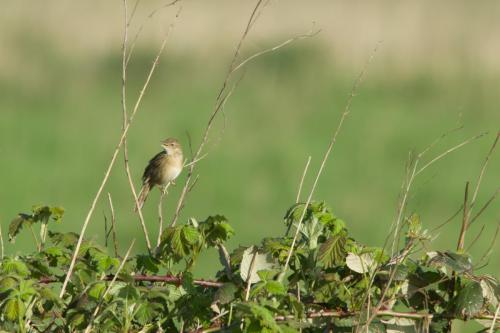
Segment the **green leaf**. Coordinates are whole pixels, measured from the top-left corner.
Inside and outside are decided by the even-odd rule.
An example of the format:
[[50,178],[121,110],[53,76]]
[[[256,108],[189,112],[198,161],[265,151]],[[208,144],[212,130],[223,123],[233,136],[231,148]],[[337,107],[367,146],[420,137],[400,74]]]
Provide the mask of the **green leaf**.
[[65,211],[64,208],[60,207],[51,207],[50,212],[51,210],[52,218],[55,222],[60,222],[63,216]]
[[9,257],[4,259],[1,266],[1,272],[5,274],[14,274],[18,275],[22,277],[27,277],[30,273],[28,268],[26,264],[23,262],[19,260]]
[[200,234],[197,229],[191,226],[187,225],[186,225],[182,228],[182,232],[183,240],[189,244],[193,245],[198,243],[200,238]]
[[63,247],[72,249],[76,245],[77,241],[78,243],[79,235],[73,232],[64,233],[54,232],[53,232],[49,230],[48,233],[49,237],[54,244],[57,245],[62,245]]
[[199,224],[200,230],[202,230],[207,245],[212,247],[224,242],[228,240],[234,234],[234,230],[227,221],[225,217],[221,215],[209,216],[205,221],[204,221]]
[[470,318],[472,316],[476,315],[480,312],[483,305],[483,297],[481,285],[479,283],[474,281],[470,281],[462,288],[459,291],[455,301],[455,314],[459,316],[464,319]]
[[136,258],[136,266],[139,271],[145,272],[158,273],[159,269],[160,261],[150,255],[138,255]]
[[340,233],[335,235],[330,236],[324,243],[322,243],[319,249],[318,256],[319,261],[323,263],[326,268],[337,266],[343,264],[346,257],[345,245],[346,243],[346,238],[344,233]]
[[113,268],[117,268],[118,267],[120,263],[118,259],[110,257],[110,256],[104,254],[100,254],[96,256],[97,262],[97,267],[100,273],[101,272],[105,272]]
[[135,318],[142,326],[147,325],[147,324],[152,322],[153,320],[157,315],[157,309],[158,309],[162,308],[158,304],[146,302],[144,302],[139,305],[137,312],[135,314]]
[[89,289],[88,294],[89,296],[95,300],[100,300],[104,293],[106,289],[106,283],[104,282],[97,282]]
[[19,320],[18,319],[23,317],[25,313],[26,309],[26,308],[23,302],[17,298],[8,299],[4,306],[3,313],[7,320],[15,322]]
[[265,287],[267,291],[271,294],[276,295],[286,295],[287,290],[286,290],[285,286],[281,283],[280,282],[271,280],[271,281],[266,282]]
[[9,231],[8,233],[9,237],[9,241],[13,242],[15,240],[15,236],[19,233],[23,226],[27,224],[29,225],[33,223],[33,221],[31,215],[25,214],[20,213],[12,220],[9,226]]
[[119,289],[118,296],[121,298],[129,300],[133,300],[135,301],[139,299],[140,298],[140,294],[137,288],[132,285],[128,284],[125,285]]
[[217,290],[215,294],[214,299],[215,302],[219,302],[221,304],[225,304],[229,303],[235,299],[235,294],[238,289],[234,283],[224,283],[224,285]]

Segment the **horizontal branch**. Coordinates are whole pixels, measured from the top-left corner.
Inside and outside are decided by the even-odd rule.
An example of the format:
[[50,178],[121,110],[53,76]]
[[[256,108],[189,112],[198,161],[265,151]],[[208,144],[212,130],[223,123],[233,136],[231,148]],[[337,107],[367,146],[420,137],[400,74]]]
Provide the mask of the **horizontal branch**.
[[[328,310],[323,310],[319,311],[309,312],[304,319],[323,318],[344,318],[358,316],[359,312],[336,311]],[[388,310],[381,310],[376,313],[376,316],[383,316],[414,319],[419,320],[426,319],[430,320],[435,316],[427,313],[409,312],[399,312]],[[216,332],[224,328],[224,326],[217,324],[204,329],[190,331],[190,333],[203,333]],[[493,315],[479,315],[468,319],[482,319],[498,321],[500,320]],[[273,318],[279,322],[296,319],[296,317],[292,315],[286,316],[277,316]],[[446,316],[440,316],[443,318],[449,318]],[[454,317],[450,317],[450,319],[458,319]]]
[[[181,285],[184,281],[182,277],[178,276],[170,275],[157,276],[153,275],[143,275],[140,274],[131,276],[136,282],[142,281],[149,282],[160,282],[172,284]],[[196,285],[207,287],[216,288],[222,287],[224,283],[215,281],[198,279],[200,280],[195,280],[192,282]],[[60,281],[55,278],[51,277],[42,277],[39,281],[40,283],[45,284],[55,283]],[[107,275],[104,279],[106,281],[110,281],[114,279],[114,275]],[[117,280],[122,281],[118,276]]]

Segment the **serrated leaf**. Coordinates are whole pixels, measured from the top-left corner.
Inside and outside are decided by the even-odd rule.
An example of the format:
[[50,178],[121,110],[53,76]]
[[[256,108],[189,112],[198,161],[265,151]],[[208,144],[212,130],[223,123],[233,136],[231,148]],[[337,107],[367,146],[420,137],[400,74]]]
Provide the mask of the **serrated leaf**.
[[265,289],[271,294],[276,295],[286,295],[287,290],[283,284],[277,281],[271,280],[272,281],[267,281],[265,285]]
[[465,285],[465,287],[460,289],[456,298],[455,305],[455,314],[465,319],[475,315],[479,313],[483,305],[483,297],[481,285],[475,281],[471,281]]
[[[266,254],[256,252],[254,262],[252,273],[251,271],[249,282],[253,284],[261,280],[257,273],[258,271],[263,270],[268,270],[273,268],[274,264],[271,258]],[[242,259],[240,266],[240,275],[242,279],[246,282],[248,278],[251,265],[252,261],[255,251],[253,245],[244,251]]]
[[158,305],[158,304],[146,302],[142,302],[139,306],[136,313],[135,314],[135,319],[143,326],[149,323],[157,316],[157,312],[156,309],[162,307]]
[[225,217],[221,215],[209,216],[205,221],[204,221],[199,224],[199,226],[202,231],[204,235],[205,241],[208,246],[215,246],[220,243],[227,241],[234,233],[234,229],[230,226]]
[[235,284],[231,283],[223,283],[225,284],[216,291],[214,298],[214,302],[218,302],[222,304],[226,304],[229,303],[235,299],[235,293],[238,289]]
[[136,287],[132,285],[128,284],[126,284],[119,289],[118,293],[118,297],[129,300],[138,300],[140,296],[140,294]]
[[73,248],[76,244],[79,238],[79,235],[73,232],[64,233],[54,232],[49,231],[48,233],[49,237],[54,244],[57,245],[61,245],[66,248]]
[[19,213],[14,219],[13,219],[9,225],[9,231],[8,233],[9,237],[9,241],[13,242],[15,239],[15,237],[20,231],[25,224],[32,224],[33,222],[31,215]]
[[319,261],[323,263],[326,268],[327,268],[339,265],[343,263],[346,257],[346,253],[345,249],[346,239],[344,233],[334,235],[330,236],[324,243],[322,243],[319,249],[318,256]]
[[159,265],[162,263],[155,258],[150,255],[137,255],[136,260],[136,266],[139,271],[144,271],[154,273],[158,273],[159,271]]
[[100,282],[96,283],[89,289],[88,294],[89,296],[95,300],[100,300],[106,289],[106,283],[104,282]]
[[200,236],[200,234],[197,229],[191,226],[187,225],[185,225],[182,229],[182,234],[184,241],[192,245],[197,244],[199,240]]
[[26,308],[23,302],[17,298],[8,299],[4,306],[3,313],[6,319],[14,322],[23,317],[26,310]]
[[364,253],[359,255],[352,253],[348,253],[346,260],[346,264],[351,270],[361,274],[371,272],[373,272],[377,265],[371,253]]
[[26,277],[30,274],[29,270],[27,266],[24,262],[21,261],[13,258],[5,258],[1,266],[1,272],[7,274],[14,274],[18,275],[22,277]]

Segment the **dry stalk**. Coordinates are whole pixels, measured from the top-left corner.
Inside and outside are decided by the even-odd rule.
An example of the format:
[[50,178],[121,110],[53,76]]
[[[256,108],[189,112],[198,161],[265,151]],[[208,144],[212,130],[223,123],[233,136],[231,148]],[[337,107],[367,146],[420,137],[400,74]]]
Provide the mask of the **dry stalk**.
[[[123,124],[122,129],[127,125],[128,119],[126,100],[126,91],[127,69],[126,54],[127,56],[128,30],[130,22],[128,18],[128,9],[127,0],[123,0],[124,10],[124,29],[122,45],[122,86],[121,93],[122,115]],[[129,164],[128,151],[127,139],[125,138],[123,143],[124,163],[127,177],[130,188],[136,202],[138,201],[138,198],[132,178]],[[151,243],[149,239],[149,236],[141,209],[136,203],[138,209],[137,210],[145,238],[148,249],[151,251]],[[134,10],[137,8],[138,3],[137,1]]]
[[261,8],[268,4],[262,0],[258,0],[248,20],[244,30],[236,48],[223,82],[216,98],[213,110],[208,120],[201,142],[189,165],[189,169],[186,181],[178,201],[174,215],[172,219],[171,226],[175,225],[178,219],[180,212],[183,208],[193,174],[193,170],[201,156],[203,149],[208,141],[209,135],[215,119],[219,112],[224,112],[224,106],[231,94],[234,87],[228,91],[228,86],[235,73],[253,59],[265,54],[276,51],[289,44],[297,40],[314,36],[317,32],[297,36],[289,39],[273,47],[256,53],[237,64],[242,47],[253,25],[256,21],[260,13]]
[[500,309],[500,304],[498,304],[498,305],[495,312],[490,329],[489,328],[489,333],[493,333],[496,325],[497,318],[499,317]]
[[[123,129],[120,138],[104,175],[104,177],[92,202],[91,206],[84,221],[76,247],[65,279],[59,296],[61,298],[63,297],[68,283],[73,271],[77,256],[83,240],[84,235],[94,211],[97,203],[108,180],[115,163],[120,150],[127,135],[134,118],[139,108],[140,104],[154,72],[159,62],[159,59],[166,46],[171,29],[169,29],[164,39],[152,65],[145,82],[140,92],[132,112],[126,125]],[[137,206],[137,199],[136,204]]]
[[465,218],[467,223],[470,219],[471,213],[477,198],[483,177],[485,173],[487,166],[492,155],[500,138],[500,130],[497,134],[495,139],[484,161],[479,175],[474,193],[471,200],[470,207],[466,216]]
[[119,256],[118,251],[118,245],[116,233],[116,218],[113,204],[111,196],[111,195],[108,191],[108,200],[110,208],[111,214],[111,223],[112,223],[111,227],[113,242],[114,249],[115,255],[117,258]]
[[[193,161],[197,160],[201,154],[204,147],[208,140],[209,134],[216,116],[221,110],[224,104],[224,94],[230,79],[231,79],[234,67],[241,50],[242,45],[248,34],[258,12],[264,0],[258,0],[251,14],[241,38],[240,39],[237,46],[223,83],[216,98],[214,109],[210,116],[201,142],[195,154],[192,158]],[[186,181],[179,198],[174,216],[171,223],[171,226],[175,226],[181,209],[184,207],[184,203],[193,173],[194,168],[196,164],[191,164],[188,173]]]
[[297,193],[296,199],[296,203],[298,203],[299,202],[302,189],[305,178],[310,164],[311,158],[311,156],[308,156],[308,159],[304,168]]
[[0,252],[1,250],[0,255],[0,259],[3,259],[4,257],[4,244],[2,231],[1,224],[0,225]]
[[414,162],[410,162],[411,170],[407,175],[407,181],[406,179],[402,198],[398,205],[397,216],[393,223],[391,231],[394,235],[391,251],[391,256],[395,254],[396,246],[399,241],[399,237],[401,226],[401,222],[411,187],[416,177],[429,167],[449,154],[466,145],[473,141],[479,139],[487,133],[481,133],[468,139],[438,155],[422,167],[418,169],[418,165],[421,159],[437,141],[445,137],[442,136],[436,140],[419,154],[417,156]]
[[166,183],[168,184],[163,188],[161,190],[158,207],[159,225],[159,229],[157,239],[157,247],[160,246],[161,241],[161,237],[163,230],[163,202],[165,195],[166,193],[167,195],[168,188],[170,185],[170,183]]
[[495,199],[500,191],[500,186],[494,193],[487,201],[474,217],[471,218],[469,222],[469,226],[479,218],[482,214]]
[[463,218],[460,232],[457,247],[457,251],[462,251],[464,247],[465,240],[465,236],[468,226],[467,222],[468,210],[469,207],[468,204],[469,182],[466,182],[464,198],[463,211]]
[[[126,57],[126,64],[127,66],[131,58],[136,45],[136,43],[146,23],[147,19],[151,19],[154,15],[162,9],[172,6],[179,2],[181,0],[175,0],[160,7],[153,10],[142,23],[138,29],[130,45],[129,51],[127,56]],[[140,0],[137,0],[129,19],[128,18],[129,26],[134,16]]]
[[[402,197],[402,199],[398,205],[398,213],[394,224],[393,222],[394,230],[394,235],[393,244],[391,252],[391,256],[393,257],[396,246],[399,241],[401,228],[400,224],[401,224],[402,215],[406,206],[406,202],[412,184],[415,178],[422,172],[430,166],[454,151],[475,140],[485,135],[487,133],[481,133],[481,134],[474,136],[447,150],[436,157],[419,169],[417,168],[420,160],[423,156],[437,141],[435,141],[420,153],[417,156],[414,162],[409,163],[411,171],[407,173],[407,180],[405,181],[406,187],[403,185],[404,191]],[[372,316],[369,319],[366,324],[367,326],[373,320],[385,301],[385,296],[392,283],[398,265],[394,265],[391,269],[390,277],[386,286]],[[445,136],[441,136],[438,140],[442,139]]]
[[287,271],[289,262],[293,253],[294,247],[299,235],[302,223],[315,190],[328,158],[336,142],[339,133],[346,118],[351,110],[352,101],[364,77],[365,73],[381,43],[379,42],[372,52],[369,58],[366,62],[362,70],[355,81],[352,88],[343,112],[337,127],[334,132],[331,139],[320,166],[308,197],[298,223],[296,227],[296,231],[282,271],[279,278],[281,282]]
[[131,244],[128,249],[114,276],[114,277],[108,285],[93,313],[86,328],[85,333],[89,333],[91,330],[93,323],[93,322],[97,315],[105,299],[105,298],[111,289],[115,282],[119,274],[123,268],[129,256],[133,246],[135,242],[135,238],[134,240],[132,240]]

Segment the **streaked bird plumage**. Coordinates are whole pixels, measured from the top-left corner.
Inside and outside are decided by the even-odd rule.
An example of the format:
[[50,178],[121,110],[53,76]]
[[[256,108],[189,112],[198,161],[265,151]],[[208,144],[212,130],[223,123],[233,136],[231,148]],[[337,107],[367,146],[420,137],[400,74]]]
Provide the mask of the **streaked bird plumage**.
[[183,153],[179,142],[174,138],[169,138],[161,142],[161,145],[164,150],[153,157],[149,162],[144,171],[142,179],[143,185],[138,199],[139,207],[142,207],[149,193],[154,186],[159,186],[163,188],[170,183],[171,183],[178,177],[182,170],[183,166]]

